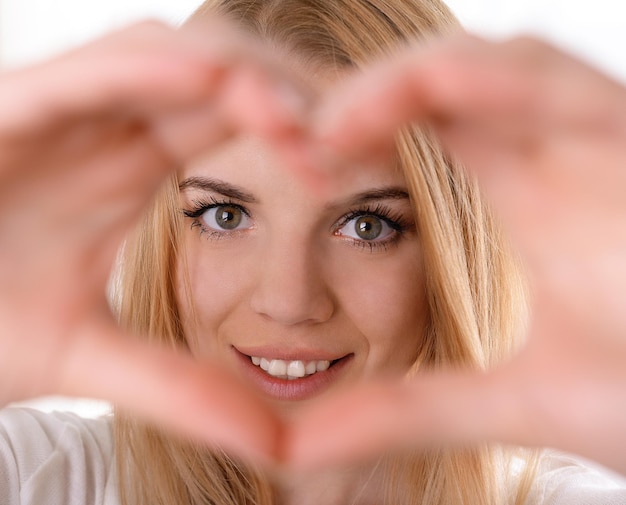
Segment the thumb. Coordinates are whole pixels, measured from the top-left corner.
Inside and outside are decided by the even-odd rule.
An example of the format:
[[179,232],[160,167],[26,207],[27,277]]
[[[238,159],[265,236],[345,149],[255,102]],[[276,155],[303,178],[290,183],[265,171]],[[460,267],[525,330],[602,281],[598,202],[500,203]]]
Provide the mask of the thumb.
[[182,352],[155,347],[124,335],[112,324],[105,324],[83,332],[68,352],[67,359],[63,364],[58,392],[65,395],[97,398],[113,402],[119,407],[146,421],[155,423],[178,434],[215,445],[244,458],[268,461],[274,457],[280,427],[277,419],[263,401],[216,362],[199,362]]
[[533,430],[532,426],[524,422],[519,397],[509,390],[499,373],[486,374],[453,372],[429,374],[407,381],[374,382],[343,391],[310,406],[287,431],[284,459],[296,467],[305,470],[331,464],[352,463],[384,453],[409,449],[427,449],[445,445],[460,446],[487,440],[507,441],[522,430]]

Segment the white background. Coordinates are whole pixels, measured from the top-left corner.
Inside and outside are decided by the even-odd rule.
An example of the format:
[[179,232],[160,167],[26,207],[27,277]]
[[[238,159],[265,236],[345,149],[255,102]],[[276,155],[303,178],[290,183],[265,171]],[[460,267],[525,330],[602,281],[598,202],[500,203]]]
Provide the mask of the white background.
[[[448,0],[448,3],[467,28],[483,35],[500,37],[518,33],[537,34],[593,62],[626,82],[626,59],[623,54],[626,43],[626,0]],[[80,43],[111,29],[145,17],[157,18],[176,24],[180,22],[199,4],[201,0],[0,0],[0,61],[6,67],[33,61]]]
[[[586,59],[626,83],[626,0],[448,0],[448,4],[469,30],[488,37],[502,38],[517,34],[531,34],[538,35]],[[110,30],[143,18],[157,18],[177,25],[200,4],[201,0],[0,0],[0,65],[6,69],[30,63],[75,46]],[[107,405],[93,402],[75,402],[53,398],[32,404],[45,410],[56,409],[73,409],[84,415],[95,415],[107,409]]]

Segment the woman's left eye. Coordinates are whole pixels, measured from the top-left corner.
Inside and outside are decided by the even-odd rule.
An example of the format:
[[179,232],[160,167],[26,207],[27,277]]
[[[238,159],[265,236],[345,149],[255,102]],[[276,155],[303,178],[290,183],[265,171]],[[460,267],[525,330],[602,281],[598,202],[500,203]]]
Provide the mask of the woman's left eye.
[[250,217],[245,213],[241,207],[234,205],[216,205],[206,210],[201,217],[204,224],[213,230],[220,231],[232,231],[250,228]]
[[337,234],[364,241],[380,241],[385,239],[392,235],[395,231],[387,221],[375,215],[370,214],[366,214],[349,219],[342,227],[337,230]]

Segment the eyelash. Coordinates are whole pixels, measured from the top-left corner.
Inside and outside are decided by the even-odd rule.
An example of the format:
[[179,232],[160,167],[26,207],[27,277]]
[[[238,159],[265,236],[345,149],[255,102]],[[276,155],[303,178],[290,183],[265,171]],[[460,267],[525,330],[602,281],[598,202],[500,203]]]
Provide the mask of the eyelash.
[[364,216],[373,216],[385,222],[394,232],[390,237],[380,240],[361,240],[345,236],[341,238],[352,242],[354,246],[364,249],[368,249],[372,252],[383,251],[388,250],[390,246],[396,245],[403,238],[404,234],[414,229],[415,225],[412,220],[407,218],[402,214],[383,204],[378,204],[374,207],[367,207],[353,210],[344,215],[337,224],[333,226],[333,233],[337,234],[337,232],[352,220]]
[[209,210],[217,207],[226,206],[235,207],[248,217],[250,217],[250,214],[246,208],[228,199],[218,199],[212,196],[207,200],[192,200],[193,208],[191,209],[183,209],[184,216],[193,220],[191,224],[191,228],[200,227],[200,234],[208,234],[208,237],[212,239],[219,239],[223,238],[229,234],[236,233],[237,231],[229,231],[225,230],[223,231],[215,230],[203,224],[201,220],[202,215]]
[[[390,237],[380,240],[361,240],[345,236],[341,236],[345,240],[350,241],[355,247],[367,249],[371,252],[383,251],[396,244],[402,239],[405,233],[414,229],[415,225],[412,219],[407,218],[402,214],[383,204],[379,204],[374,207],[368,207],[351,210],[341,218],[332,228],[334,235],[348,223],[352,220],[364,216],[373,216],[385,222],[394,232]],[[218,231],[204,225],[201,220],[202,215],[210,209],[222,206],[233,206],[250,218],[249,210],[229,199],[218,199],[212,196],[207,200],[192,200],[192,209],[183,209],[184,216],[193,220],[191,224],[191,228],[199,227],[201,235],[205,233],[212,239],[221,239],[237,231]]]

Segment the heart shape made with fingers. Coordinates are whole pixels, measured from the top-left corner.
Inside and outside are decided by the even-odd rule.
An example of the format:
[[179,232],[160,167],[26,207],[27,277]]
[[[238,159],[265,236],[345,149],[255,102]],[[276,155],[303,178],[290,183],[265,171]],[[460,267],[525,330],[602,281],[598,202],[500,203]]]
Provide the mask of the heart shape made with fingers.
[[[621,277],[579,275],[598,254],[625,251],[620,227],[625,213],[618,188],[623,187],[622,129],[599,141],[597,110],[610,115],[616,103],[624,104],[622,89],[581,65],[540,44],[534,48],[564,73],[556,74],[543,67],[544,86],[537,87],[536,69],[509,47],[463,40],[429,52],[412,50],[350,82],[348,93],[335,90],[319,101],[315,128],[301,113],[260,61],[243,53],[228,34],[207,45],[206,32],[176,31],[149,24],[128,29],[55,61],[2,77],[0,84],[0,342],[3,402],[49,393],[106,398],[139,416],[193,437],[214,442],[244,456],[277,458],[295,467],[358,458],[395,447],[494,440],[532,445],[546,443],[599,458],[619,469],[625,469],[606,442],[584,441],[585,422],[619,435],[626,414],[589,393],[598,390],[622,399],[624,344],[612,336],[625,324],[610,301],[620,294]],[[351,160],[387,150],[398,127],[410,119],[430,120],[449,148],[469,162],[492,195],[519,246],[538,280],[538,307],[527,348],[506,367],[487,374],[452,372],[409,381],[362,384],[315,403],[288,423],[220,363],[193,360],[186,354],[156,349],[127,336],[127,331],[165,335],[173,345],[180,329],[166,320],[174,299],[169,286],[159,285],[151,272],[173,267],[165,254],[130,257],[135,292],[159,294],[148,305],[135,296],[117,300],[127,330],[122,332],[108,309],[105,288],[120,245],[167,174],[200,152],[240,133],[260,135],[278,151],[289,167],[317,185],[313,192],[360,180]],[[470,182],[444,166],[436,186],[411,186],[411,191],[449,204],[422,208],[419,219],[432,219],[440,228],[438,235],[422,223],[420,231],[425,257],[449,262],[448,277],[458,283],[437,283],[432,269],[429,287],[441,313],[459,328],[451,349],[466,347],[455,359],[480,369],[490,361],[476,350],[491,347],[478,337],[488,326],[496,339],[505,322],[497,319],[482,327],[473,318],[494,316],[488,295],[478,304],[477,262],[451,258],[453,251],[493,247],[492,256],[479,256],[492,268],[506,269],[501,256],[496,263],[499,233],[486,215],[465,213],[485,235],[483,243],[463,228],[450,205],[478,197]],[[395,229],[380,218],[358,221],[365,237],[379,226],[391,234]],[[606,178],[597,181],[583,169],[593,159],[605,160]],[[565,191],[554,185],[559,165],[573,168]],[[222,222],[231,222],[241,205],[220,201]],[[588,416],[575,416],[582,392],[595,403]],[[564,76],[573,76],[577,93],[559,95]],[[605,302],[587,305],[584,290],[571,287],[587,286]],[[571,251],[576,250],[564,277],[552,274]],[[573,214],[585,225],[585,242],[568,223]],[[147,221],[168,220],[163,208],[153,207]],[[375,217],[381,208],[351,214],[350,220]],[[222,185],[221,192],[240,202],[248,197]],[[395,310],[392,299],[378,299],[379,310]],[[574,98],[582,96],[600,97],[587,107]],[[431,163],[439,151],[424,141]],[[467,203],[465,210],[487,212],[480,204]],[[137,237],[148,251],[154,237]],[[445,298],[467,301],[443,308]],[[562,430],[564,417],[580,419]],[[384,195],[391,199],[403,196],[397,189]],[[546,214],[520,211],[526,208],[543,209]],[[616,259],[612,273],[624,270]],[[382,196],[361,194],[368,202]],[[503,307],[514,299],[506,292]],[[541,124],[540,139],[532,126]],[[591,206],[596,214],[586,221]]]

